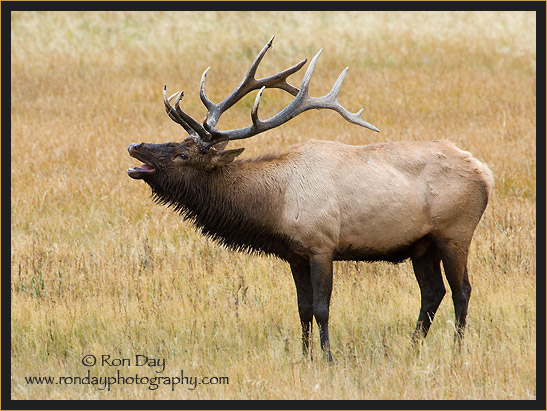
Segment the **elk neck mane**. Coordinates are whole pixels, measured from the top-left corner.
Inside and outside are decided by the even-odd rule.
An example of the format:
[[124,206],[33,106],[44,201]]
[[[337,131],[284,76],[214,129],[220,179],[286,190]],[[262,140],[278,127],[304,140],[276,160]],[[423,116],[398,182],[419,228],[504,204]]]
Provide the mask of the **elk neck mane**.
[[275,179],[280,177],[278,173],[269,173],[269,168],[278,156],[268,155],[259,158],[248,160],[237,160],[228,165],[216,168],[208,173],[195,171],[176,176],[168,175],[148,182],[151,187],[153,201],[171,208],[180,213],[184,219],[192,222],[207,237],[232,250],[261,254],[271,254],[285,260],[289,260],[290,252],[299,246],[293,239],[276,231],[277,226],[282,209],[283,198],[282,185]]

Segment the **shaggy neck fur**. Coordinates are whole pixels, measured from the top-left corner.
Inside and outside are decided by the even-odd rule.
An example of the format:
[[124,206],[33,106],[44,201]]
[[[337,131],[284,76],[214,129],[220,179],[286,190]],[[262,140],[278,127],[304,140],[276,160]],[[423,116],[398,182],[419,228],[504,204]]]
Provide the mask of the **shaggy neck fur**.
[[260,164],[261,160],[253,161],[236,161],[228,165],[217,168],[208,173],[193,171],[180,175],[172,175],[156,176],[148,182],[152,189],[152,197],[155,202],[167,205],[180,213],[184,218],[193,222],[201,231],[206,236],[233,250],[260,253],[272,254],[288,261],[292,254],[290,250],[297,246],[291,239],[276,231],[283,209],[283,197],[282,184],[267,173],[268,167]]

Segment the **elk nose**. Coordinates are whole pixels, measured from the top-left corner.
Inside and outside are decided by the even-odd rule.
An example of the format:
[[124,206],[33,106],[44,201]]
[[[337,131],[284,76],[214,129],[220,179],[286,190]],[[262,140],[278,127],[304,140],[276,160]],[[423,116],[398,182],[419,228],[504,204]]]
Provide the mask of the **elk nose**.
[[131,144],[128,146],[128,150],[131,154],[132,151],[136,151],[140,149],[144,143],[139,143],[141,144]]

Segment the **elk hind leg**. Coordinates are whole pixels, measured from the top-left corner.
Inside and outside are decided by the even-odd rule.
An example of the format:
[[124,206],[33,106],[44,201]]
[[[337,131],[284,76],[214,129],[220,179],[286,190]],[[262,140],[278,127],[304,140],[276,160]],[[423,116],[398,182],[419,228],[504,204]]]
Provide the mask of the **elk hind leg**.
[[467,268],[468,242],[464,245],[454,242],[446,242],[441,247],[441,257],[446,277],[452,292],[452,296],[455,312],[455,341],[461,343],[464,333],[469,301],[471,293],[471,286],[469,281]]

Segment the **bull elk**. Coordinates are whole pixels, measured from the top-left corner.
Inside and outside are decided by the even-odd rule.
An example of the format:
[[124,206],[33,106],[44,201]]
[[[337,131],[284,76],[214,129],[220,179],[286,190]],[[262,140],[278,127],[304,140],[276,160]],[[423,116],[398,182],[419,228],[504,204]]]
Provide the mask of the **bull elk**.
[[[288,83],[287,78],[304,66],[306,60],[274,75],[259,79],[255,78],[257,68],[273,41],[273,36],[255,59],[243,80],[227,98],[216,105],[207,97],[204,86],[209,67],[201,76],[200,97],[208,112],[203,123],[197,122],[180,108],[182,90],[168,97],[164,85],[163,98],[167,115],[189,134],[184,141],[159,144],[131,144],[128,148],[130,155],[145,164],[128,170],[129,177],[143,180],[151,187],[153,200],[170,206],[194,223],[204,235],[233,250],[275,255],[289,263],[296,286],[298,307],[302,330],[302,350],[308,353],[313,316],[319,327],[321,348],[326,357],[331,360],[328,325],[333,276],[333,260],[373,261],[382,260],[397,263],[410,258],[421,292],[421,306],[413,337],[415,342],[426,336],[436,311],[446,292],[440,266],[441,260],[455,306],[456,341],[463,336],[471,290],[467,268],[468,252],[473,233],[486,207],[492,183],[492,174],[485,165],[447,141],[413,142],[398,142],[353,146],[335,142],[311,140],[294,146],[281,153],[234,161],[244,148],[224,150],[229,141],[247,138],[281,125],[304,111],[312,109],[330,109],[339,113],[345,120],[375,131],[379,130],[361,118],[362,110],[353,114],[338,104],[337,97],[348,68],[343,71],[329,93],[322,97],[309,97],[308,89],[321,49],[312,60],[299,89]],[[223,113],[253,90],[259,90],[251,112],[251,125],[245,128],[221,131],[214,127]],[[277,114],[265,121],[258,118],[258,108],[264,88],[278,88],[295,96],[293,101]]]

